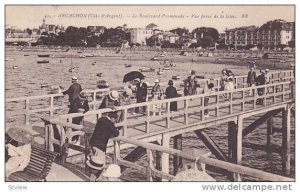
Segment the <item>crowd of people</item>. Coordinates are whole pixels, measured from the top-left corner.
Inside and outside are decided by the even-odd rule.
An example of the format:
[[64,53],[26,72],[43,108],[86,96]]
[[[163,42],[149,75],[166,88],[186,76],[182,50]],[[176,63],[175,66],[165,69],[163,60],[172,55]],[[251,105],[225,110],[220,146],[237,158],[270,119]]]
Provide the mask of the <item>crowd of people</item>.
[[[109,92],[103,97],[99,107],[99,109],[109,108],[113,111],[104,114],[98,119],[90,141],[91,148],[87,164],[91,168],[99,171],[94,176],[96,181],[103,177],[103,168],[105,164],[105,156],[108,139],[119,136],[119,130],[123,127],[116,127],[115,124],[124,121],[124,112],[115,110],[117,106],[130,105],[133,101],[133,93],[135,90],[135,95],[136,103],[142,103],[150,100],[154,101],[179,97],[181,96],[174,85],[173,79],[168,81],[168,86],[165,90],[161,87],[159,78],[155,80],[149,95],[148,92],[148,85],[142,77],[135,86],[134,90],[130,87],[126,86],[120,94],[118,91],[113,90]],[[235,88],[235,78],[233,72],[228,69],[223,69],[221,72],[222,74],[220,78],[220,87],[218,88],[213,84],[214,79],[210,79],[204,87],[202,92],[199,92],[200,83],[198,81],[195,70],[191,70],[190,74],[184,81],[184,88],[183,92],[184,96],[199,94],[207,94],[212,93],[219,89],[219,91],[233,91]],[[69,89],[63,92],[64,95],[68,94],[70,103],[69,108],[69,113],[84,113],[89,111],[88,98],[86,93],[82,92],[82,88],[78,81],[78,77],[72,77],[72,84]],[[257,76],[253,67],[251,67],[247,77],[247,81],[248,87],[251,87],[266,84],[270,82],[269,69],[261,70],[261,74]],[[162,104],[158,102],[152,105],[151,113],[154,116],[161,114]],[[142,107],[142,114],[146,115],[146,106],[136,107],[132,113],[134,115],[139,114]],[[171,101],[169,107],[169,111],[172,112],[177,111],[177,101]],[[72,123],[79,124],[83,122],[83,117],[73,118]],[[209,102],[209,96],[205,96],[204,101],[204,106],[208,106]],[[259,88],[257,90],[258,96],[264,94],[264,88]],[[207,108],[204,112],[204,118],[210,117]],[[78,136],[71,139],[75,143],[79,141]],[[231,95],[224,94],[223,97],[230,99]]]

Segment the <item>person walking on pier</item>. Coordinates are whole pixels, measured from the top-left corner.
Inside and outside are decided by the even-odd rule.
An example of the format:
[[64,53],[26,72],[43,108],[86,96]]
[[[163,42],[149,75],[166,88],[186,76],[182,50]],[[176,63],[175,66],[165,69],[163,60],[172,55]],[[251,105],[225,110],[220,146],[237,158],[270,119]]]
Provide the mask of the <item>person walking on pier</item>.
[[225,69],[222,70],[222,75],[220,81],[220,91],[224,91],[226,83],[227,83],[228,77],[227,73]]
[[119,129],[115,127],[114,123],[114,119],[117,119],[118,115],[117,111],[112,111],[105,117],[100,117],[97,122],[93,133],[90,140],[90,144],[93,151],[93,147],[94,148],[98,149],[106,153],[107,144],[109,139],[115,137],[119,136]]
[[[160,82],[159,79],[156,79],[155,81],[155,85],[153,86],[151,91],[152,97],[152,101],[154,101],[161,100],[163,96],[163,91],[160,86],[159,83]],[[161,111],[161,103],[158,103],[153,105],[153,115],[155,116],[158,111],[159,116],[161,114],[160,109]]]
[[68,89],[68,90],[62,92],[64,96],[65,95],[68,94],[69,96],[69,104],[70,102],[69,109],[69,113],[74,113],[72,112],[76,106],[74,105],[76,105],[76,101],[75,101],[76,99],[79,95],[82,90],[82,88],[80,84],[78,82],[78,78],[74,76],[70,79],[72,80],[72,84]]
[[195,74],[196,73],[195,70],[191,70],[191,72],[190,77],[189,75],[185,81],[184,86],[184,95],[186,96],[191,95],[195,95],[196,93],[197,86],[198,86]]
[[[172,98],[174,98],[179,97],[179,93],[178,95],[176,88],[174,86],[173,80],[169,80],[168,85],[170,86],[166,88],[166,90],[165,94],[167,99]],[[174,102],[170,102],[170,109],[171,113],[173,111],[177,111],[177,101],[172,101]]]
[[[255,83],[256,79],[256,74],[254,70],[254,67],[251,67],[249,73],[248,71],[247,79],[247,83],[248,87],[252,87],[255,86],[256,82]],[[254,93],[254,89],[251,94],[252,96]]]
[[[136,86],[136,95],[137,103],[139,103],[146,102],[147,96],[148,87],[146,83],[145,84],[144,79],[140,79],[140,81]],[[135,114],[139,113],[139,107],[136,107],[135,110]],[[146,110],[146,108],[144,105],[143,107],[143,111],[145,114]]]
[[[256,82],[256,86],[265,85],[266,83],[265,71],[262,70],[260,75],[258,77],[257,75]],[[259,88],[257,89],[257,93],[260,97],[261,96],[265,94],[265,88]],[[259,99],[257,99],[256,104],[263,104],[263,99],[261,98]]]

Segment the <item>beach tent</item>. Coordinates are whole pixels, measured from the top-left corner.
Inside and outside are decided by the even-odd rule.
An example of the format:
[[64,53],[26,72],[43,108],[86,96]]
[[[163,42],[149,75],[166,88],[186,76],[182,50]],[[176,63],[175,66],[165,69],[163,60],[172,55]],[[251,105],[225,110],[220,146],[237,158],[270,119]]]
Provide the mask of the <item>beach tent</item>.
[[183,50],[180,54],[180,55],[187,56],[188,56],[188,52],[184,51]]
[[257,51],[258,49],[256,46],[252,48],[249,49],[252,51]]

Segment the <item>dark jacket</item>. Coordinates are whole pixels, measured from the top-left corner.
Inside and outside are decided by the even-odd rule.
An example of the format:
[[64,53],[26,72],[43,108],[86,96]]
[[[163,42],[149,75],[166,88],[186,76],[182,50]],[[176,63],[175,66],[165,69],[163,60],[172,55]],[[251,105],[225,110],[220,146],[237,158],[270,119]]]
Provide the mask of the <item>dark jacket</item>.
[[194,95],[196,94],[196,90],[198,86],[197,82],[196,77],[188,76],[189,77],[185,80],[184,87],[184,94],[185,96],[190,95]]
[[74,83],[70,86],[68,90],[61,92],[65,95],[68,94],[69,96],[69,101],[71,105],[73,105],[75,100],[78,96],[82,90],[82,89],[81,85],[75,82],[76,83]]
[[251,71],[248,72],[247,80],[247,84],[251,86],[251,85],[255,84],[256,76],[256,74],[254,70],[251,74]]
[[[179,96],[175,87],[171,86],[170,86],[166,88],[166,93],[165,91],[166,97],[167,99],[172,98],[178,97]],[[170,102],[170,111],[177,111],[177,103],[175,100],[174,102]]]
[[138,102],[141,101],[146,101],[147,95],[147,88],[148,88],[146,83],[138,83],[136,86],[136,97]]
[[101,117],[97,122],[94,131],[90,140],[90,145],[96,147],[104,152],[106,152],[106,149],[108,141],[110,138],[119,136],[119,130],[117,129],[112,121],[106,117]]

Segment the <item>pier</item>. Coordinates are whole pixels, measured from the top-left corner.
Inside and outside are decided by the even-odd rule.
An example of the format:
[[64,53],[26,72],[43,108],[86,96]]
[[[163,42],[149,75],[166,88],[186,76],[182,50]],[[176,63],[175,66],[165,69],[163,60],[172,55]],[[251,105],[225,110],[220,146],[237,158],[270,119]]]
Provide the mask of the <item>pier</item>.
[[[122,126],[119,137],[109,140],[108,152],[112,157],[114,162],[121,166],[123,170],[130,168],[145,172],[148,181],[159,180],[172,180],[181,165],[182,158],[194,161],[198,161],[203,165],[220,169],[228,175],[230,181],[242,181],[242,175],[246,175],[266,181],[295,181],[290,177],[291,117],[295,102],[295,80],[293,71],[272,72],[270,84],[253,87],[248,87],[246,82],[247,76],[235,76],[235,89],[231,91],[219,91],[220,79],[204,79],[199,82],[201,87],[208,82],[213,82],[216,86],[216,91],[209,94],[200,94],[169,99],[139,103],[117,107],[116,110],[122,111],[124,119],[115,126]],[[6,112],[6,129],[12,126],[19,126],[31,132],[35,138],[36,143],[51,151],[57,150],[61,152],[66,148],[77,151],[76,156],[82,157],[66,156],[63,160],[71,163],[80,160],[85,161],[88,144],[88,139],[92,132],[97,120],[103,113],[111,111],[111,109],[97,109],[100,102],[96,97],[106,93],[109,89],[85,90],[92,99],[89,103],[93,110],[86,113],[64,114],[59,110],[67,110],[67,104],[63,105],[64,101],[55,101],[63,94],[56,94],[16,98],[6,98],[6,105],[20,103],[25,103],[25,109],[17,111],[24,117],[22,124],[13,125],[9,119],[14,118],[13,111]],[[263,124],[267,123],[266,151],[272,151],[272,136],[275,131],[282,133],[282,144],[279,151],[282,158],[282,176],[273,174],[247,167],[242,166],[242,160],[243,138]],[[196,157],[186,153],[181,148],[183,140],[182,133],[195,133],[204,144],[208,151],[217,158],[208,157],[204,154]],[[210,128],[224,123],[228,123],[228,152],[223,151],[218,145],[206,132]],[[282,126],[278,130],[274,128],[272,118],[279,114],[282,118]],[[67,142],[75,135],[80,135],[82,143],[78,146]],[[131,114],[136,107],[146,107],[146,114]],[[74,125],[71,118],[83,116],[84,120],[82,125]],[[170,102],[178,102],[178,109],[175,113],[170,111]],[[154,115],[152,109],[157,104],[162,106],[159,111],[159,115]],[[146,166],[136,162],[145,155],[147,161]],[[245,119],[254,116],[258,118],[254,121],[246,123]],[[135,148],[132,152],[124,155],[124,149]],[[38,108],[42,99],[49,105]],[[257,89],[264,89],[264,95],[257,95]],[[204,110],[209,110],[209,118],[204,117]],[[204,98],[209,98],[209,105],[204,105]],[[174,173],[170,172],[171,167],[170,160],[171,156],[173,160],[172,167]],[[180,89],[178,82],[175,86]],[[78,131],[70,131],[74,128]],[[59,137],[56,136],[58,130]],[[262,101],[259,105],[258,100]]]

